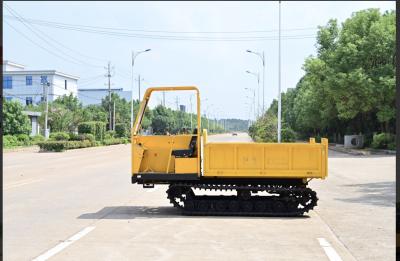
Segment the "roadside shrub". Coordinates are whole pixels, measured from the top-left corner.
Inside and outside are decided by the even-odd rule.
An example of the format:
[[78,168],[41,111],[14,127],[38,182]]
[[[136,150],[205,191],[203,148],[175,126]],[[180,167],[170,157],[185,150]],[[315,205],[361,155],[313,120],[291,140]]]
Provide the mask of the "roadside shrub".
[[95,136],[97,140],[103,140],[104,138],[104,134],[106,130],[106,123],[104,122],[97,121],[95,125],[96,131],[96,132]]
[[66,142],[65,147],[67,149],[74,149],[90,147],[95,146],[95,143],[88,140],[85,140],[81,141],[70,141]]
[[376,134],[373,136],[373,140],[371,144],[371,147],[375,149],[388,149],[395,150],[396,145],[395,140],[395,135],[388,133],[378,133],[380,134]]
[[83,140],[87,140],[91,142],[95,142],[95,136],[92,134],[83,134],[80,136],[82,139]]
[[282,141],[287,142],[294,142],[296,139],[296,135],[295,131],[290,128],[283,128],[282,131]]
[[115,125],[115,132],[118,137],[127,137],[128,135],[128,125],[125,123],[119,123]]
[[69,133],[69,139],[70,141],[79,140],[79,136],[80,134],[73,133]]
[[103,141],[103,145],[111,145],[122,144],[126,144],[128,143],[128,139],[126,138],[113,138],[109,139],[104,139]]
[[59,141],[68,141],[70,139],[70,135],[68,133],[64,132],[53,132],[55,133],[51,133],[49,138],[52,140]]
[[49,141],[39,142],[38,145],[39,146],[41,151],[49,151],[60,152],[64,151],[66,147],[66,142],[68,141],[51,141],[51,140]]
[[3,138],[3,147],[6,148],[11,148],[17,146],[21,145],[20,144],[20,142],[18,140],[16,136],[10,135],[4,135]]
[[70,139],[68,140],[73,141],[80,141],[89,140],[90,142],[94,142],[95,140],[95,138],[93,134],[72,134],[71,136],[70,134]]
[[30,137],[31,139],[31,144],[35,145],[40,142],[45,141],[45,137],[41,135],[37,135]]
[[30,139],[28,135],[26,134],[20,134],[16,135],[17,139],[21,146],[22,145],[29,145],[30,143]]
[[38,144],[42,152],[43,151],[48,151],[61,152],[70,149],[74,149],[90,147],[95,146],[95,143],[88,140],[85,140],[81,141],[49,141],[39,142]]
[[78,125],[78,133],[81,134],[92,134],[95,138],[97,140],[102,140],[104,137],[105,132],[106,128],[106,124],[105,122],[95,121],[91,121],[89,122],[83,122]]
[[116,133],[117,132],[108,130],[105,132],[104,139],[110,139],[115,137],[116,135]]

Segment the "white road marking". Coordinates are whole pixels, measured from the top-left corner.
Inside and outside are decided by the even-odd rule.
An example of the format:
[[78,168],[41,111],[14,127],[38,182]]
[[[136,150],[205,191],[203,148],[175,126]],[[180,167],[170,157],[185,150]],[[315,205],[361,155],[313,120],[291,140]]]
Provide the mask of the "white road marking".
[[319,243],[322,247],[330,261],[343,261],[334,249],[325,238],[317,238],[319,242]]
[[48,259],[54,255],[58,253],[68,246],[81,238],[87,234],[95,228],[94,226],[91,226],[87,227],[82,230],[65,241],[57,245],[43,254],[39,256],[32,260],[33,261],[44,261]]
[[42,179],[27,179],[29,180],[25,180],[17,182],[7,185],[4,186],[4,190],[21,186],[37,182],[41,180]]

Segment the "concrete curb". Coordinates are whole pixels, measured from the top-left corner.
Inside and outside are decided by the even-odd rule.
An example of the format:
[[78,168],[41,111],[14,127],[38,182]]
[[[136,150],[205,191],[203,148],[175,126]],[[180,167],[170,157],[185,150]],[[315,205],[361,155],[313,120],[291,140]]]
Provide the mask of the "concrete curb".
[[377,155],[396,155],[396,151],[389,150],[385,150],[367,149],[361,150],[353,149],[349,149],[341,147],[333,146],[329,146],[329,149],[335,151],[352,155],[360,156]]
[[39,146],[35,145],[31,145],[33,146],[18,147],[9,149],[4,149],[3,147],[3,153],[17,152],[32,151],[39,151]]

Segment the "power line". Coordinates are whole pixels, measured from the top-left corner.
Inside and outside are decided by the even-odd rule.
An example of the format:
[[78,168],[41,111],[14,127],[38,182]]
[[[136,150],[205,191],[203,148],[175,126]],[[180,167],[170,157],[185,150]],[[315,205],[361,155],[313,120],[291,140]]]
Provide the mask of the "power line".
[[[25,18],[23,19],[31,23],[49,26],[51,25],[63,27],[77,27],[94,29],[109,30],[121,31],[138,32],[157,33],[178,34],[244,34],[261,33],[278,32],[278,29],[262,30],[235,31],[180,31],[158,30],[152,30],[134,29],[122,28],[108,27],[94,26],[74,24],[70,24],[51,21],[41,20],[37,19]],[[302,28],[293,28],[282,30],[283,31],[298,31],[313,30],[317,30],[319,27],[306,27]],[[15,18],[11,16],[5,15],[2,17],[14,19]]]
[[[225,41],[229,42],[231,41],[235,42],[246,41],[259,41],[274,40],[278,40],[278,38],[269,36],[249,36],[225,37],[217,37],[195,36],[181,36],[161,35],[139,34],[133,34],[118,32],[99,30],[81,27],[81,28],[77,27],[65,26],[46,24],[40,24],[42,25],[49,26],[61,29],[83,32],[105,35],[114,36],[126,37],[137,38],[149,39],[164,40],[199,41]],[[287,35],[282,37],[282,39],[289,40],[300,39],[304,39],[315,38],[315,35]]]
[[[38,29],[34,29],[34,27],[24,22],[22,17],[17,14],[13,9],[9,7],[5,4],[6,9],[28,29],[32,32],[38,37],[58,51],[65,56],[69,57],[74,60],[77,61],[82,64],[93,67],[101,68],[102,66],[95,65],[88,63],[76,58],[71,56],[72,55],[67,54],[61,50],[51,42],[48,39],[58,42],[47,35],[43,32]],[[42,34],[47,36],[47,38],[43,37]],[[39,31],[41,33],[36,32],[35,30]]]

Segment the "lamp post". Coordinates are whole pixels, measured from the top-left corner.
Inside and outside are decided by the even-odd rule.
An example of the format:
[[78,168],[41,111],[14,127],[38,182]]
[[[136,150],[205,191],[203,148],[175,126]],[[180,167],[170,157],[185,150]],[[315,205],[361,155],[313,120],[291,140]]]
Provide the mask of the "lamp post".
[[[252,96],[253,102],[254,113],[254,117],[255,121],[257,119],[256,117],[256,113],[255,98],[255,89],[251,88],[246,88],[244,89],[252,92],[253,92],[253,98]],[[246,96],[246,97],[251,99],[251,97]]]
[[[134,80],[134,66],[136,57],[140,54],[146,52],[151,51],[151,49],[145,49],[147,50],[136,52],[132,51],[132,80],[131,97],[131,119],[130,124],[132,130],[133,124],[133,98]],[[140,102],[140,97],[138,99]]]
[[265,58],[264,51],[261,53],[250,51],[252,50],[247,50],[248,53],[251,53],[257,55],[261,59],[263,67],[263,82],[262,103],[262,113],[264,113],[265,109]]
[[281,141],[281,1],[279,1],[279,42],[278,46],[279,49],[278,54],[279,52],[279,57],[278,64],[279,62],[278,69],[279,78],[278,89],[278,124],[277,129],[278,143],[282,142]]
[[207,128],[210,132],[211,134],[210,124],[208,114],[210,113],[208,113],[210,108],[214,105],[213,104],[209,104],[206,108],[205,110],[205,114],[207,122]]
[[249,106],[249,110],[248,123],[248,127],[250,127],[251,123],[251,103],[250,105],[247,101],[245,104],[245,105]]
[[257,92],[257,118],[261,117],[260,116],[260,87],[259,89],[260,85],[259,76],[259,72],[255,73],[248,70],[245,72],[248,73],[257,77],[257,85],[258,83]]

